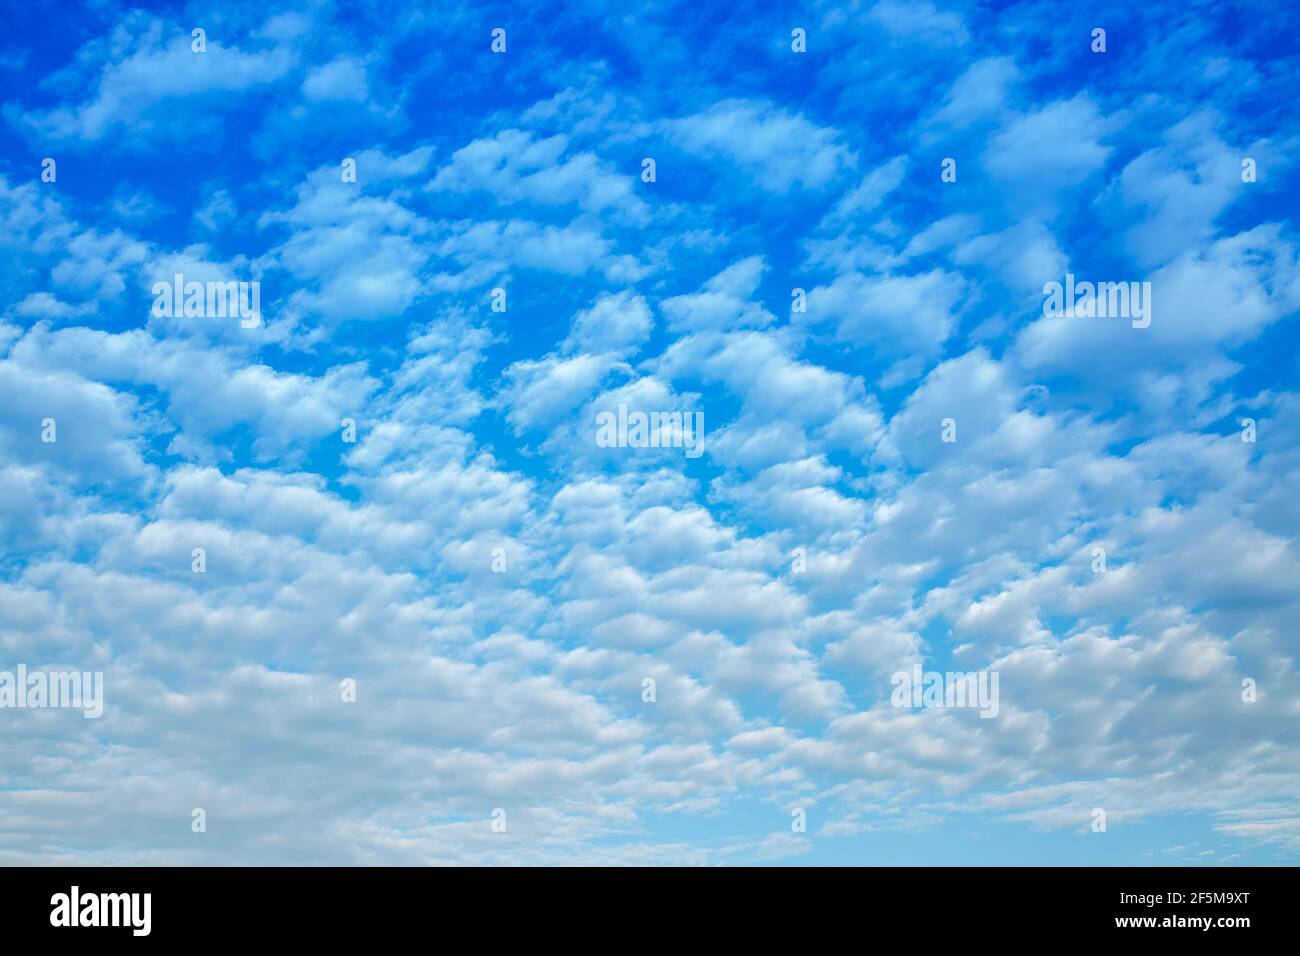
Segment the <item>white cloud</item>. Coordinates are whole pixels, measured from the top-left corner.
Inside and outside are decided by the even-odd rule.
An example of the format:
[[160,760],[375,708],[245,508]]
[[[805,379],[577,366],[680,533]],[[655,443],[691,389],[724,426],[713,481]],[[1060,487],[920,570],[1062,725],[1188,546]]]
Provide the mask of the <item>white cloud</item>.
[[273,83],[293,70],[298,58],[291,48],[280,46],[249,52],[224,43],[217,35],[208,39],[206,53],[192,52],[190,32],[161,21],[136,17],[119,27],[111,42],[92,40],[78,55],[94,94],[80,105],[22,114],[24,122],[42,135],[65,140],[99,141],[114,130],[128,125],[132,135],[167,133],[175,116],[163,118],[157,109],[170,101],[200,97],[218,107],[223,98]]
[[578,313],[573,319],[570,333],[564,344],[566,349],[596,354],[608,353],[621,354],[635,351],[649,338],[653,325],[653,316],[645,298],[626,290],[620,293],[605,293],[589,308]]
[[724,330],[765,326],[775,321],[775,317],[760,305],[751,301],[767,268],[766,264],[761,257],[751,257],[733,264],[707,281],[699,293],[671,297],[660,303],[671,331],[684,332],[709,329]]
[[929,354],[939,351],[952,333],[964,305],[967,284],[958,274],[936,269],[916,275],[870,276],[854,273],[838,276],[829,286],[818,286],[808,292],[807,312],[794,317],[813,328],[830,323],[835,340],[898,354],[914,353]]
[[302,84],[302,91],[307,100],[318,102],[345,101],[364,102],[368,96],[368,85],[364,63],[352,57],[341,56],[310,71]]
[[795,188],[819,190],[857,162],[854,153],[839,143],[837,131],[815,125],[801,115],[789,113],[769,103],[728,99],[702,112],[667,124],[667,131],[674,141],[689,153],[711,157],[719,156],[731,162],[770,192],[785,193]]
[[633,191],[634,176],[628,174],[620,175],[608,164],[591,152],[568,153],[568,138],[560,134],[536,141],[528,132],[511,129],[499,132],[493,137],[476,140],[454,153],[449,164],[438,171],[430,186],[432,190],[461,192],[475,190],[488,192],[504,203],[528,201],[549,205],[576,205],[590,212],[614,211],[639,224],[649,218],[648,206]]

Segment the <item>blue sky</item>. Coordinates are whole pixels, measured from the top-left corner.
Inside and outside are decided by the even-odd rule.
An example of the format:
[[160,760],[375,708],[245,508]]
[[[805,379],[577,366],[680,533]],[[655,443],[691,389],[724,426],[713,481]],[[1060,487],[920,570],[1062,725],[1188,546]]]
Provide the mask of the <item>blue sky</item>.
[[[0,245],[0,666],[104,672],[105,712],[0,708],[0,863],[1293,864],[1300,849],[1300,700],[1297,696],[1300,452],[1297,333],[1295,10],[1267,4],[945,4],[884,2],[795,5],[173,4],[12,4],[0,44]],[[598,445],[596,416],[618,408],[704,414],[704,452]],[[258,282],[262,320],[155,315],[153,284],[179,273],[196,282]],[[1151,284],[1149,328],[1115,316],[1045,317],[1044,284],[1090,280]],[[999,711],[893,705],[892,675],[913,669],[999,675]]]

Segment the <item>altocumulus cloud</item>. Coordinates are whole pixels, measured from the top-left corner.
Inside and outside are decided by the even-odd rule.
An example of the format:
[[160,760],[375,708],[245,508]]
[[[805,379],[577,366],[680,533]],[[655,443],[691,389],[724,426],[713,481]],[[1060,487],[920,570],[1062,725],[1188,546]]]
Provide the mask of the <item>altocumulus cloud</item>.
[[[828,3],[796,22],[715,2],[623,18],[466,7],[437,19],[402,10],[265,7],[186,21],[98,4],[66,31],[21,8],[0,43],[10,149],[0,170],[0,445],[0,665],[104,673],[104,713],[0,707],[0,863],[94,863],[1138,862],[1151,853],[1192,861],[1293,862],[1300,849],[1296,621],[1300,619],[1300,405],[1295,362],[1300,291],[1291,159],[1298,130],[1279,104],[1296,82],[1295,11],[1215,31],[1173,2],[1113,16],[1104,54],[1082,13],[955,4]],[[1046,315],[1039,290],[1069,274],[1082,281],[1151,283],[1152,321]],[[248,329],[198,299],[171,315],[151,315],[151,285],[180,275],[201,285],[258,282],[262,324]],[[598,446],[597,416],[620,408],[702,424],[699,457],[665,441]],[[997,708],[893,693],[896,674],[997,674]],[[510,39],[499,55],[482,23],[500,20]]]

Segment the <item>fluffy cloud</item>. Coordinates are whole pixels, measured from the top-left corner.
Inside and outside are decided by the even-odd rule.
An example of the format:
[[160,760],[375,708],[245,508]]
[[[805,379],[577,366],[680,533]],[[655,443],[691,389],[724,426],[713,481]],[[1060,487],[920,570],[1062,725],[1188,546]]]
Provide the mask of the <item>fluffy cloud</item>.
[[795,188],[817,189],[825,186],[856,161],[855,153],[839,143],[837,131],[813,123],[801,115],[787,112],[769,103],[732,100],[719,103],[700,113],[668,123],[667,130],[672,139],[689,153],[712,158],[718,156],[731,162],[755,179],[764,188],[781,194]]

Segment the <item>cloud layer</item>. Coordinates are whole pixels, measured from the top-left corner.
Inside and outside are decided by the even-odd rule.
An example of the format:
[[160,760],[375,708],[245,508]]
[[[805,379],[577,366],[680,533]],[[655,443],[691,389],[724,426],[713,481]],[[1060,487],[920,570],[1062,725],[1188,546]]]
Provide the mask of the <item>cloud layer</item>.
[[[794,20],[707,4],[623,13],[584,3],[533,13],[502,7],[395,16],[364,5],[185,13],[186,21],[101,4],[77,30],[24,50],[38,14],[0,40],[4,122],[14,143],[0,170],[0,530],[0,669],[103,671],[105,711],[0,707],[0,862],[295,864],[1294,862],[1299,846],[1300,415],[1294,117],[1278,105],[1295,82],[1294,11],[1216,31],[1214,14],[1171,6],[1093,11],[817,2]],[[1082,281],[1151,283],[1153,320],[1044,316],[1042,287],[1068,273]],[[971,708],[895,706],[893,675],[913,670],[998,674],[997,716]],[[259,282],[261,319],[159,313],[154,283]],[[597,416],[621,408],[704,420],[698,459],[659,428],[652,448],[598,443]]]

